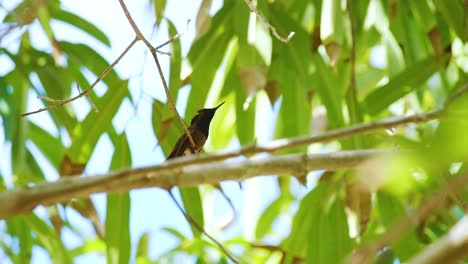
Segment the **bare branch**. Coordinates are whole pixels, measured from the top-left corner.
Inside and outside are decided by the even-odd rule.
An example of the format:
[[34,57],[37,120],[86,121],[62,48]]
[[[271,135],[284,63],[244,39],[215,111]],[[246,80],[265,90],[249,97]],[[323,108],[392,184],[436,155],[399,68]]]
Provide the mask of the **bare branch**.
[[76,96],[74,97],[63,100],[57,100],[49,98],[45,96],[39,97],[39,98],[55,103],[55,104],[47,107],[38,109],[39,110],[24,113],[20,116],[24,117],[33,114],[58,108],[64,105],[84,96],[87,96],[97,84],[100,81],[104,79],[104,78],[115,66],[125,55],[130,49],[138,40],[136,37],[127,47],[122,54],[120,54],[118,58],[101,73],[91,86]]
[[201,225],[197,223],[195,219],[194,219],[186,212],[185,211],[179,203],[171,191],[172,190],[168,190],[168,192],[171,198],[174,202],[179,210],[189,222],[216,244],[225,254],[233,263],[239,263],[239,261],[233,257],[233,254],[225,247],[213,237],[208,233],[205,230]]
[[325,154],[294,154],[282,156],[275,156],[258,159],[250,159],[233,162],[218,162],[188,166],[176,159],[164,163],[160,165],[133,169],[127,169],[102,175],[98,175],[86,177],[70,177],[62,178],[55,182],[44,182],[32,187],[17,189],[0,193],[0,219],[32,211],[37,205],[48,205],[59,202],[63,202],[71,199],[87,197],[94,193],[109,192],[127,192],[133,189],[141,188],[156,187],[167,189],[173,186],[196,186],[202,184],[214,184],[228,180],[238,181],[260,175],[300,175],[313,170],[325,170],[354,169],[363,161],[372,158],[395,154],[401,155],[406,152],[390,150],[361,150],[357,151],[347,151]]
[[184,32],[176,34],[176,35],[171,37],[170,39],[163,43],[155,47],[156,51],[157,50],[167,45],[168,44],[173,42],[179,39],[185,34],[188,29],[189,25],[191,20],[190,19],[186,21],[188,22],[187,23],[186,28]]
[[275,27],[270,24],[265,18],[258,10],[252,2],[251,0],[244,0],[244,1],[248,6],[251,12],[254,12],[256,15],[262,22],[272,33],[277,39],[285,43],[288,43],[292,38],[295,34],[295,32],[290,32],[288,36],[285,38],[279,35]]
[[169,103],[171,108],[176,115],[178,120],[185,132],[190,142],[192,147],[195,147],[195,143],[188,129],[179,114],[175,106],[175,104],[169,89],[165,78],[163,74],[161,66],[159,60],[157,56],[157,51],[151,44],[143,35],[131,16],[123,0],[118,0],[126,16],[136,35],[137,39],[142,40],[150,51],[153,57],[156,64],[159,75],[163,84],[164,89]]

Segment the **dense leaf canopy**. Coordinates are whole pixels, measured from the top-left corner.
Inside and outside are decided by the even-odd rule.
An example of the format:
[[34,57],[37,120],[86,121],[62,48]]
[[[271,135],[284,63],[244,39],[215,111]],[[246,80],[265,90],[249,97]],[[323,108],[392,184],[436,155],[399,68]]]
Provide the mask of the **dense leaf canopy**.
[[[124,1],[105,2],[110,8],[98,11],[111,23],[125,24],[118,33],[129,37],[127,44],[110,41],[115,38],[92,19],[71,11],[59,0],[27,1],[3,7],[0,29],[0,143],[0,217],[0,260],[13,263],[39,262],[41,254],[54,263],[73,263],[95,253],[109,263],[162,263],[184,261],[203,263],[353,263],[409,261],[416,263],[437,263],[441,260],[463,261],[468,251],[468,170],[468,91],[468,37],[467,0],[426,0],[402,1],[380,0],[335,0],[211,1],[126,1],[130,7],[127,14]],[[163,225],[164,235],[175,241],[169,250],[157,233],[132,234],[131,224],[148,216],[132,214],[135,198],[142,190],[129,191],[133,188],[177,185],[184,209],[204,230],[188,224],[181,215],[158,211],[158,218],[168,217],[175,225]],[[179,115],[187,126],[198,109],[215,106],[223,101],[211,125],[205,152],[228,151],[226,155],[171,163],[166,167],[134,168],[162,163],[184,131]],[[178,13],[186,4],[197,17],[186,30],[184,26],[187,19]],[[243,189],[231,182],[209,185],[223,179],[242,181]],[[152,212],[159,200],[145,202],[144,209]],[[167,182],[157,174],[174,174],[173,180]],[[213,211],[229,212],[227,221]],[[459,243],[454,243],[447,234],[458,234]],[[96,6],[83,4],[83,10],[96,10]],[[96,192],[106,192],[105,196],[88,198]],[[156,50],[151,46],[166,41],[170,41]],[[258,178],[273,171],[281,174]],[[210,233],[222,247],[202,232]],[[27,114],[45,107],[54,109]],[[107,175],[89,179],[96,172]],[[166,196],[164,189],[151,189]],[[177,2],[175,13],[169,6]],[[141,127],[151,127],[146,135]],[[221,186],[227,193],[220,196]],[[111,147],[104,151],[101,144]]]

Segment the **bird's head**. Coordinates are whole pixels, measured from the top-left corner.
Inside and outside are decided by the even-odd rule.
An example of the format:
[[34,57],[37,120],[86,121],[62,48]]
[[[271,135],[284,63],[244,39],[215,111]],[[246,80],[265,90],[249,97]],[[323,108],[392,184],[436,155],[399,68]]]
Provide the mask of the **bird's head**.
[[218,108],[226,102],[223,102],[217,106],[213,108],[206,108],[198,110],[198,114],[193,118],[191,122],[191,126],[195,125],[201,129],[208,129],[211,121],[214,116],[215,113]]

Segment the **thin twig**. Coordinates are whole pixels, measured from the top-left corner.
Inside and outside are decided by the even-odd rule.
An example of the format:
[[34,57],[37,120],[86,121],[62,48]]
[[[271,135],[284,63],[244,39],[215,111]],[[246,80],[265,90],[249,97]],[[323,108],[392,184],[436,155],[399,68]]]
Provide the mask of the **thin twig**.
[[265,18],[258,10],[252,2],[251,0],[244,0],[244,1],[248,6],[251,12],[254,12],[256,15],[262,22],[273,34],[277,39],[285,43],[288,43],[292,38],[295,34],[295,32],[290,32],[288,36],[285,38],[279,35],[275,27],[270,24]]
[[465,83],[465,84],[449,97],[446,100],[444,104],[444,107],[447,107],[449,105],[468,90],[468,83]]
[[69,98],[64,100],[56,100],[46,97],[39,97],[41,98],[55,103],[56,104],[43,108],[41,108],[35,111],[27,112],[20,115],[23,117],[33,114],[58,108],[77,99],[88,95],[96,85],[99,81],[103,80],[104,78],[115,66],[125,55],[130,49],[138,40],[138,38],[135,38],[127,47],[122,54],[120,54],[118,58],[103,71],[94,82],[91,86],[81,93],[74,97]]
[[143,35],[131,16],[123,0],[118,0],[128,20],[136,35],[136,38],[143,41],[149,50],[150,50],[156,64],[159,75],[163,84],[164,89],[169,103],[171,108],[172,109],[190,141],[192,147],[195,147],[196,145],[189,131],[184,122],[180,116],[175,106],[175,104],[171,94],[164,76],[162,70],[157,54],[156,50],[147,39]]
[[[96,106],[90,97],[90,96],[88,93],[86,96],[91,105],[95,112],[99,112],[98,108]],[[82,93],[81,92],[79,85],[77,83],[77,87],[76,85],[78,92],[78,93]]]
[[169,195],[177,206],[179,210],[184,216],[197,230],[205,235],[219,247],[229,259],[235,263],[239,263],[239,261],[235,258],[234,258],[233,254],[218,241],[208,233],[206,232],[202,226],[197,223],[195,219],[194,219],[187,213],[185,211],[176,199],[173,194],[171,190],[168,190]]
[[157,50],[167,45],[168,44],[173,42],[179,39],[188,31],[189,25],[191,21],[190,19],[186,21],[188,22],[187,23],[185,31],[181,33],[177,33],[176,35],[171,37],[170,39],[163,43],[155,47],[156,51]]

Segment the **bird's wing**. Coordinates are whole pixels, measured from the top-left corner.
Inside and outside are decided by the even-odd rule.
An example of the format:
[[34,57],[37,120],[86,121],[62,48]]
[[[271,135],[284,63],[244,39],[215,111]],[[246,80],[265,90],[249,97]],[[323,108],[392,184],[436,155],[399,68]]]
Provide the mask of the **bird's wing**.
[[187,151],[190,151],[190,143],[186,134],[184,133],[178,140],[172,151],[167,158],[167,160],[183,156],[188,154]]

